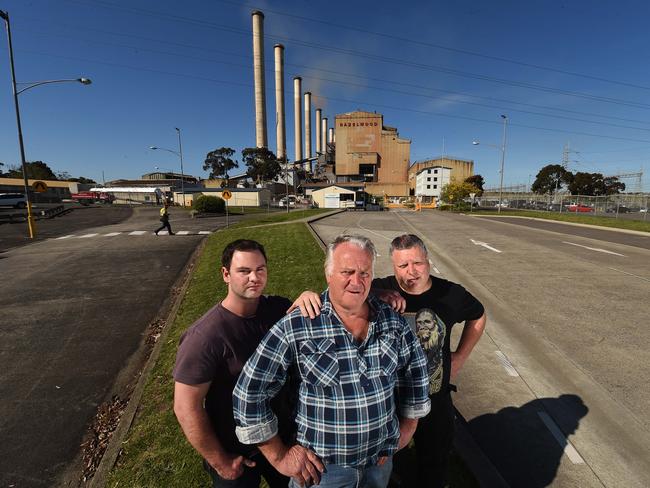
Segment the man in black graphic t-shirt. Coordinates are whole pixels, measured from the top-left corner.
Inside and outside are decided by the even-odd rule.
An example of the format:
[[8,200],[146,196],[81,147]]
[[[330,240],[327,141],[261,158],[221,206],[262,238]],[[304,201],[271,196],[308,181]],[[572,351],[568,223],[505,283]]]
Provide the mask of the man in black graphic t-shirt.
[[[460,285],[430,275],[430,265],[426,248],[421,239],[414,235],[406,234],[396,238],[391,242],[390,253],[395,275],[373,280],[372,289],[382,299],[399,307],[413,328],[427,357],[430,380],[429,391],[432,407],[431,412],[419,422],[414,438],[416,446],[419,487],[445,487],[448,483],[449,455],[453,439],[453,406],[450,394],[450,382],[460,370],[483,333],[486,320],[483,305]],[[458,322],[464,322],[463,333],[455,351],[451,352],[450,341],[452,327]],[[400,463],[397,455],[394,462]]]

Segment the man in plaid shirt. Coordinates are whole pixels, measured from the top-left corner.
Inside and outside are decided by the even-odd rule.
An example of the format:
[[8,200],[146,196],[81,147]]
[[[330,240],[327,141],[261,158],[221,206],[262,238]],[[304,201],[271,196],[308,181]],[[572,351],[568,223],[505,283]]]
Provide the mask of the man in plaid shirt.
[[[360,236],[339,236],[328,247],[325,263],[325,271],[328,287],[321,297],[323,305],[321,315],[311,320],[296,310],[274,325],[244,367],[233,394],[237,438],[244,444],[257,444],[261,452],[278,471],[292,478],[290,486],[318,484],[324,487],[386,487],[390,476],[393,454],[408,444],[417,426],[417,419],[426,415],[430,408],[426,359],[418,342],[405,320],[389,306],[372,297],[368,297],[376,252],[371,240]],[[277,435],[277,418],[268,405],[286,380],[290,369],[298,375],[297,444],[286,446]]]

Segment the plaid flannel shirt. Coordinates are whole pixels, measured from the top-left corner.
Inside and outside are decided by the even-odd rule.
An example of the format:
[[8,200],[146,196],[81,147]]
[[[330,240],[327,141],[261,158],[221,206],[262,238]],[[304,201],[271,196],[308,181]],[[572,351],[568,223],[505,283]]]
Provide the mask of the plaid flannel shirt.
[[244,445],[262,443],[277,434],[277,420],[269,405],[269,400],[276,395],[284,383],[291,365],[296,365],[300,377],[296,418],[298,443],[312,450],[327,464],[357,467],[375,464],[379,457],[392,454],[396,451],[399,437],[399,416],[413,419],[425,416],[430,410],[426,357],[407,322],[387,305],[372,296],[368,297],[371,313],[367,337],[361,344],[346,330],[334,310],[327,291],[322,296],[321,315],[315,319],[303,318],[297,309],[272,327],[244,367],[233,393],[233,402],[237,436]]

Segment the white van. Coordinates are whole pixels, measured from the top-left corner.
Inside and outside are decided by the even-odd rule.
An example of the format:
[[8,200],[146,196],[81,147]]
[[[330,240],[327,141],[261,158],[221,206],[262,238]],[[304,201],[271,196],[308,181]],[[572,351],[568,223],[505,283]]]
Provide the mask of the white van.
[[0,193],[0,207],[5,206],[9,206],[20,209],[26,208],[26,199],[24,195],[19,193]]

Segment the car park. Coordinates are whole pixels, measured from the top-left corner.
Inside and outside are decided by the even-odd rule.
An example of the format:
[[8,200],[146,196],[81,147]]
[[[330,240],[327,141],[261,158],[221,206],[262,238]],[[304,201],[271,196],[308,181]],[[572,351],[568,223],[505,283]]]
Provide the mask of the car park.
[[21,209],[26,208],[27,204],[26,199],[24,195],[20,193],[0,193],[0,207],[9,206],[15,208]]
[[621,206],[614,206],[606,208],[605,212],[610,213],[629,213],[631,209],[623,205],[619,205]]

